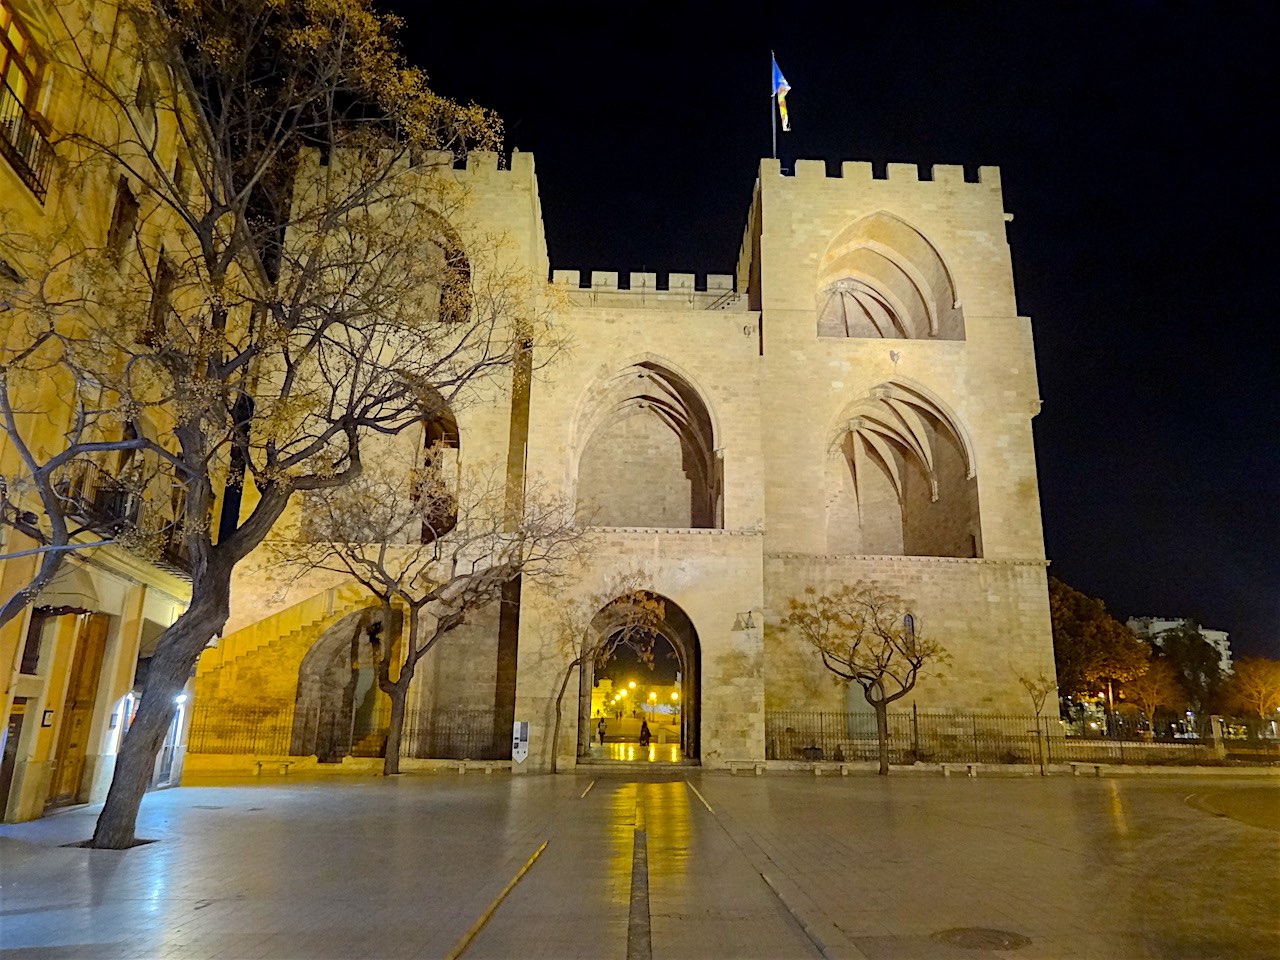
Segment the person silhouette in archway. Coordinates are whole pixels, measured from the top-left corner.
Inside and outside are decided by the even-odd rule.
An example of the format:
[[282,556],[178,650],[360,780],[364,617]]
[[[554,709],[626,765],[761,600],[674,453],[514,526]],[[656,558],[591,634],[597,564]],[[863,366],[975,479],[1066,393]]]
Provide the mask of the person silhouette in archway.
[[639,741],[642,748],[648,748],[650,744],[652,736],[646,720],[642,720],[639,736]]

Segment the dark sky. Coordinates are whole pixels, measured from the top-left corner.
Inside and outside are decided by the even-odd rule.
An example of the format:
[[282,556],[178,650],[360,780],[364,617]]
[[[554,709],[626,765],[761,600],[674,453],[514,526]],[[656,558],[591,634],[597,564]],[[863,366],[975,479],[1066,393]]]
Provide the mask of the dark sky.
[[535,152],[552,266],[563,269],[733,272],[759,157],[769,154],[769,48],[789,79],[793,133],[779,136],[784,167],[798,157],[1001,166],[1020,311],[1033,319],[1044,407],[1035,426],[1050,572],[1105,601],[1117,615],[1191,616],[1230,632],[1235,653],[1280,656],[1280,439],[1274,324],[1277,154],[1263,144],[1276,123],[1277,7],[1251,3],[869,4],[596,5],[581,9],[549,5],[402,3],[407,48],[442,93],[495,107],[506,119],[508,145]]

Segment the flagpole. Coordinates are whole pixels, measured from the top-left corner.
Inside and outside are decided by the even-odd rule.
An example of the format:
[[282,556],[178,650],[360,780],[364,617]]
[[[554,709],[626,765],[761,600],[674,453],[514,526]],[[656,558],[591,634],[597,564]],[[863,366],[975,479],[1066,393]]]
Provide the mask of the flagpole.
[[776,91],[774,87],[773,65],[776,63],[776,57],[771,49],[770,109],[772,128],[772,158],[777,160],[777,111],[775,102],[776,98]]

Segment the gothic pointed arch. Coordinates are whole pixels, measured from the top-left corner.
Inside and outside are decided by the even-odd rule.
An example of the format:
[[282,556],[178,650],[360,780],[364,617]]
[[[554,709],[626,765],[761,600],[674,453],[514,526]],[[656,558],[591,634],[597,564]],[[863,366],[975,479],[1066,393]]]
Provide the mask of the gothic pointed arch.
[[952,274],[935,246],[915,226],[884,210],[863,217],[846,226],[832,240],[822,257],[817,286],[818,336],[903,339],[964,339],[964,319]]
[[975,463],[971,441],[953,412],[927,389],[901,380],[880,384],[845,408],[835,429],[827,466],[827,517],[828,547],[832,552],[869,555],[981,557],[981,535]]
[[578,516],[596,526],[627,527],[708,528],[722,526],[722,472],[712,414],[700,391],[670,364],[646,356],[621,369],[588,390],[579,412],[576,448],[576,499]]

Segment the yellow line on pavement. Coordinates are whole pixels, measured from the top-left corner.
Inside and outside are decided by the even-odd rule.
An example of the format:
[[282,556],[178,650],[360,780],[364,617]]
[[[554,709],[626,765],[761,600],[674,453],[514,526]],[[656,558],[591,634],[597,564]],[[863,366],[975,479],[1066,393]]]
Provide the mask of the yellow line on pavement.
[[528,871],[548,845],[549,841],[544,841],[515,876],[504,888],[488,908],[466,933],[454,948],[445,956],[444,960],[456,960],[464,953],[471,943],[491,918],[506,897]]
[[692,783],[686,780],[686,784],[702,803],[710,813],[714,814],[714,810],[708,802]]
[[590,791],[597,781],[593,780],[587,787],[580,796],[580,799],[583,799]]

